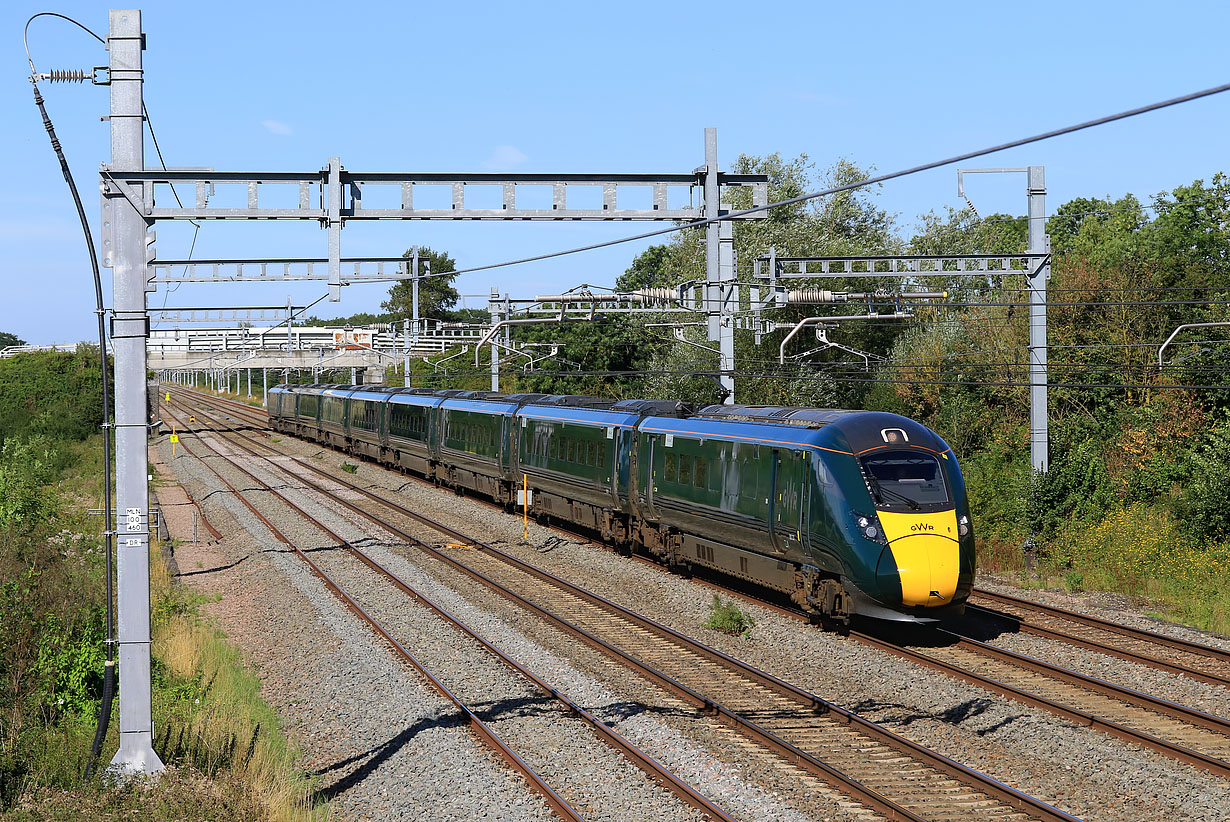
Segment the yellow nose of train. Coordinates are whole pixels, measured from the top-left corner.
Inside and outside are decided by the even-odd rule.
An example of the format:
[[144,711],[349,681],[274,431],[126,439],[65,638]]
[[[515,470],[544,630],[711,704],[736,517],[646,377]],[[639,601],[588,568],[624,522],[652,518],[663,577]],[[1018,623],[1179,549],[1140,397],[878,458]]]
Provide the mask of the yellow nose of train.
[[906,606],[943,606],[951,602],[956,590],[959,568],[958,524],[955,510],[930,513],[893,513],[880,510],[878,515],[898,571],[902,592],[902,604]]

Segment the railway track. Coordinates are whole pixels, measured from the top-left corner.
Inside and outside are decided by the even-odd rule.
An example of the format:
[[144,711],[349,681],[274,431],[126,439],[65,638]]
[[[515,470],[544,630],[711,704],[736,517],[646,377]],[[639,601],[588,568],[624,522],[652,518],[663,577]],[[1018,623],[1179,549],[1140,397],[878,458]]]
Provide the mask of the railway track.
[[[925,628],[903,638],[881,631],[849,631],[851,639],[1128,741],[1223,777],[1230,777],[1230,721],[1007,650],[950,631]],[[979,609],[976,614],[1015,621],[1019,629],[1084,648],[1215,684],[1226,684],[1207,670],[1226,663],[1230,656],[1214,649],[1043,606],[1030,608],[1032,604],[979,591],[978,595],[1003,607],[1015,607],[1026,616]],[[1036,613],[1048,616],[1053,624],[1063,620],[1086,629],[1082,636],[1072,629],[1035,625]],[[802,620],[807,618],[797,610],[751,599]],[[235,408],[238,414],[256,422],[260,417],[248,409]],[[1168,656],[1172,661],[1180,652],[1188,655],[1186,666],[1157,656]],[[1134,643],[1136,651],[1117,647],[1119,638]],[[1201,674],[1191,660],[1203,660],[1207,671]],[[1147,648],[1165,649],[1166,654],[1148,655]],[[729,593],[749,598],[741,592],[716,585]],[[1099,629],[1106,635],[1100,643],[1093,633]]]
[[[257,449],[270,452],[299,483],[370,520],[375,525],[394,534],[635,671],[700,711],[711,714],[770,750],[890,818],[944,820],[979,818],[1070,820],[1071,816],[893,733],[865,719],[543,571],[455,529],[435,521],[242,434],[232,432],[250,454],[272,460]],[[461,557],[426,544],[393,522],[398,517],[428,526],[450,538],[480,548]]]
[[[1230,725],[1225,720],[1021,655],[955,633],[901,642],[863,631],[851,631],[850,638],[1022,701],[1074,721],[1151,748],[1219,775],[1230,776]],[[1208,683],[1230,687],[1230,652],[1054,608],[976,589],[971,614],[1008,623],[1017,630]],[[798,619],[807,619],[806,614],[712,582],[706,584]],[[268,415],[232,400],[220,400],[235,414],[258,425],[267,425]],[[560,528],[575,537],[589,538],[571,529]],[[987,608],[978,601],[994,604],[998,609]]]
[[1215,685],[1230,687],[1230,652],[1058,608],[978,589],[967,606],[967,611],[985,618],[1009,623],[1016,630],[1059,641]]
[[1222,777],[1230,777],[1230,724],[1225,719],[978,641],[938,628],[923,628],[904,641],[882,632],[850,631],[850,638],[1074,721],[1146,747]]
[[[580,720],[602,740],[620,752],[633,764],[707,819],[732,822],[731,817],[689,785],[564,694],[489,642],[462,620],[421,592],[409,585],[327,524],[291,500],[286,495],[194,432],[200,444],[256,485],[257,489],[273,496],[375,573],[385,582],[428,608],[443,620],[467,635],[486,651],[560,706],[558,721]],[[286,546],[291,549],[344,605],[386,642],[398,656],[413,667],[446,699],[462,712],[475,734],[522,775],[560,818],[580,822],[587,818],[542,776],[531,763],[532,758],[541,758],[541,753],[530,749],[517,750],[493,730],[491,720],[480,719],[480,709],[472,705],[473,699],[464,699],[457,693],[466,689],[465,681],[449,684],[434,674],[394,635],[394,631],[361,604],[362,593],[347,590],[315,560],[308,556],[308,550],[319,550],[291,539],[257,508],[246,496],[251,490],[240,491],[215,468],[197,455],[181,439],[181,447],[203,465]]]

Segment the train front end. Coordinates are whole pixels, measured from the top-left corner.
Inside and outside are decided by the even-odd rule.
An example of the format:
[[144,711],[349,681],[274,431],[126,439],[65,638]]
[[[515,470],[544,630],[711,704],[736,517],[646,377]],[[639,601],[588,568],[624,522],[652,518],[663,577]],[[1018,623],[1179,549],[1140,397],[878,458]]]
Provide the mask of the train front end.
[[833,424],[844,442],[843,454],[827,454],[830,463],[842,464],[834,471],[844,499],[830,511],[842,524],[840,531],[847,541],[844,586],[853,600],[851,611],[872,617],[908,621],[931,621],[961,614],[973,585],[975,566],[975,547],[965,486],[955,455],[938,435],[912,420],[892,414],[870,412],[850,415]]

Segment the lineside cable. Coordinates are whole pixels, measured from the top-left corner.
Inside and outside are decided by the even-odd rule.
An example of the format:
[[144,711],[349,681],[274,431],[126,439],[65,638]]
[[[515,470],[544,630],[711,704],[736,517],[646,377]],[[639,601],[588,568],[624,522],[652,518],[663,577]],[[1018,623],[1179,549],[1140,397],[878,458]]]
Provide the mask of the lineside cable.
[[110,394],[108,380],[105,312],[99,263],[87,216],[64,153],[46,109],[37,82],[38,75],[28,49],[28,29],[31,22],[42,15],[59,18],[76,25],[102,42],[102,38],[77,21],[58,13],[44,12],[30,17],[23,32],[34,98],[65,180],[69,188],[79,217],[89,256],[94,280],[98,330],[100,371],[102,386],[102,402],[104,518],[106,597],[105,656],[102,701],[95,733],[83,777],[89,780],[96,766],[109,725],[116,682],[113,589],[112,527]]

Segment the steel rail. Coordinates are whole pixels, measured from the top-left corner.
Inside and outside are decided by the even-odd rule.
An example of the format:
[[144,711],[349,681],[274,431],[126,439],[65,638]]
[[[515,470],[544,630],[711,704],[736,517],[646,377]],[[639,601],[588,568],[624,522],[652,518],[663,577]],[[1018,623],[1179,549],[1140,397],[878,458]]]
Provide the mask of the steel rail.
[[[295,544],[271,522],[226,479],[204,460],[196,456],[186,444],[181,442],[185,452],[211,471],[223,485],[267,527],[276,539],[289,547],[342,603],[390,645],[396,654],[416,669],[431,684],[433,688],[456,707],[467,719],[472,730],[504,759],[526,778],[533,790],[540,794],[557,815],[572,822],[585,822],[584,818],[487,726],[477,714],[460,700],[407,649],[402,645],[374,618],[370,615]],[[193,431],[199,442],[222,456]]]
[[[726,813],[664,766],[556,688],[492,644],[464,621],[403,580],[360,548],[236,462],[202,440],[205,445],[234,468],[258,483],[309,522],[347,549],[366,565],[384,577],[404,593],[419,602],[468,635],[499,660],[527,679],[543,692],[556,700],[571,713],[581,719],[612,747],[619,751],[652,779],[667,788],[681,800],[701,813],[703,817],[724,822],[734,822]],[[373,627],[392,643],[397,642],[373,621]],[[337,496],[330,495],[331,501],[342,502]],[[349,602],[350,598],[338,589],[340,594]],[[285,468],[272,464],[284,472]]]
[[1058,629],[1027,621],[1020,617],[967,602],[966,611],[987,619],[1009,622],[1018,632],[1026,633],[1110,656],[1156,669],[1177,674],[1209,684],[1230,687],[1230,679],[1122,648],[1081,637]]
[[[640,661],[600,638],[575,626],[571,622],[522,596],[381,518],[316,484],[305,482],[308,486],[329,496],[330,500],[367,518],[383,529],[420,548],[565,631],[573,634],[592,647],[624,663],[699,710],[721,717],[776,753],[812,772],[891,819],[900,819],[909,822],[927,822],[924,818],[886,799],[878,792],[868,788],[717,702],[699,693],[654,667]],[[444,527],[395,504],[385,503],[416,520],[435,528]],[[468,537],[461,532],[450,529],[442,532],[456,539],[471,543]],[[329,481],[338,479],[308,464],[301,464],[324,475]],[[283,456],[280,452],[244,436],[236,431],[235,434]],[[358,487],[338,481],[379,501],[378,497]],[[478,542],[486,550],[499,552],[484,543]],[[303,481],[303,475],[291,474],[298,480]]]
[[[976,597],[1009,606],[1041,613],[1060,619],[1191,654],[1208,658],[1230,665],[1230,652],[1198,643],[1116,623],[1111,621],[1048,605],[976,588],[973,593]],[[1007,620],[1020,621],[1020,617],[975,605],[979,610]],[[1225,684],[1226,680],[1222,678],[1221,683]]]
[[[473,545],[517,569],[628,620],[689,651],[717,663],[768,688],[817,713],[824,713],[997,799],[1044,819],[1073,820],[1068,814],[896,734],[864,718],[627,609],[615,603],[528,564],[480,540],[384,498],[295,457],[289,460],[375,502],[458,540]],[[744,717],[578,627],[434,547],[425,544],[381,518],[318,486],[331,499],[408,541],[417,544],[441,560],[536,613],[599,650],[616,657],[695,706],[716,714],[758,741],[867,802],[893,818],[915,819],[912,813],[862,785]],[[235,431],[235,435],[285,458],[289,455]],[[303,474],[291,474],[303,482]]]
[[[942,672],[977,686],[1047,711],[1072,721],[1149,748],[1219,776],[1230,777],[1230,763],[1095,714],[1057,702],[1051,699],[879,637],[857,631],[850,631],[850,638],[881,651]],[[1191,724],[1225,734],[1228,726],[1224,720],[1116,686],[1097,679],[1078,674],[1017,654],[951,634],[963,644],[970,643],[983,646],[976,651],[1066,682],[1081,688],[1131,702],[1140,707],[1187,721]],[[1192,718],[1184,717],[1184,713],[1192,714]]]
[[[1043,696],[862,632],[852,631],[849,637],[884,651],[910,660],[1076,722],[1147,747],[1218,775],[1230,777],[1230,764],[1187,747],[1134,729],[1110,719],[1068,706]],[[1225,735],[1230,735],[1230,723],[1217,717],[1053,665],[962,636],[949,633],[959,644],[974,651],[1079,687]],[[461,532],[420,516],[390,501],[383,503],[456,539],[469,541],[469,537]],[[309,464],[300,462],[306,467],[368,496],[374,495]],[[527,572],[543,578],[537,571],[514,557],[509,557]],[[763,682],[769,687],[783,693],[777,683]],[[790,611],[777,605],[776,610]],[[277,450],[258,442],[273,452]],[[773,606],[751,598],[759,604]],[[489,550],[499,550],[483,544]]]

